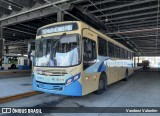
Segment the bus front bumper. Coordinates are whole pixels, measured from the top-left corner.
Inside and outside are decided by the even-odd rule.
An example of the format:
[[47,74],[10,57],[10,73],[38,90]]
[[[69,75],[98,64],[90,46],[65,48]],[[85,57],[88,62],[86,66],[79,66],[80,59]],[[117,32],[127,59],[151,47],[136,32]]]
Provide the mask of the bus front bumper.
[[82,86],[79,81],[74,81],[76,82],[69,84],[71,85],[66,86],[65,84],[50,84],[36,81],[33,77],[33,89],[39,91],[41,91],[46,93],[50,93],[63,95],[74,96],[82,96]]

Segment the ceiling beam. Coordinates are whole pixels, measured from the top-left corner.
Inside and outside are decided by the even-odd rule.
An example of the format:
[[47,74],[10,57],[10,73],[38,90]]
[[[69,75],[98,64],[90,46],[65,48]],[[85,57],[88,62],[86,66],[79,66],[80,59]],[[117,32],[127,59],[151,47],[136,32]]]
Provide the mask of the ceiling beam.
[[[132,18],[132,20],[138,17],[142,17],[141,18],[150,16],[157,15],[157,12],[159,15],[159,12],[158,11],[154,11],[152,12],[148,12],[142,13],[134,14],[123,16],[118,17],[114,18],[107,19],[110,21],[118,21],[126,19],[124,20],[128,19],[131,20]],[[104,20],[106,19],[101,19]]]
[[22,26],[36,30],[39,28],[36,28],[33,26],[22,24],[20,24],[18,25]]
[[154,6],[150,6],[144,7],[136,8],[128,10],[121,11],[109,13],[103,14],[105,15],[101,15],[95,16],[99,18],[101,17],[105,17],[117,15],[123,15],[124,14],[137,12],[149,10],[157,8],[156,9],[158,8],[158,5],[152,5]]
[[4,36],[9,37],[9,36],[13,38],[19,38],[17,37],[21,38],[25,38],[34,37],[37,35],[30,35],[19,33],[20,32],[7,31],[8,32],[4,32]]
[[156,0],[145,0],[143,1],[136,1],[138,2],[133,1],[132,3],[122,4],[124,5],[119,5],[107,8],[105,8],[98,10],[91,11],[91,13],[96,13],[102,11],[110,10],[117,9],[125,7],[129,7],[129,6],[141,4],[154,1]]
[[[124,30],[128,30],[139,29],[137,28],[141,29],[140,28],[142,29],[143,26],[143,28],[147,28],[147,26],[153,26],[154,28],[157,27],[157,23],[155,22],[150,21],[143,23],[139,22],[137,25],[137,23],[129,25],[124,25],[118,26],[122,32]],[[114,28],[114,26],[110,27],[113,28]],[[159,25],[158,26],[159,28]]]
[[116,34],[114,33],[120,34],[133,33],[138,32],[142,32],[151,31],[160,30],[160,28],[153,28],[151,29],[147,29],[135,30],[127,31],[123,31],[111,33],[106,33],[109,34]]
[[35,37],[35,34],[33,33],[31,33],[19,30],[6,27],[2,27],[5,29],[6,29],[18,32],[24,33],[30,35],[34,35]]
[[[46,4],[39,7],[33,8],[29,10],[27,10],[23,12],[18,13],[13,15],[8,16],[4,18],[0,18],[1,24],[2,26],[7,25],[13,24],[14,23],[27,21],[32,19],[33,20],[34,18],[43,17],[49,15],[50,15],[57,12],[59,10],[56,8],[51,6],[56,5],[66,2],[71,0],[61,0],[56,2],[55,2],[51,4]],[[71,9],[71,4],[63,4],[60,6],[58,6],[64,10],[69,10],[70,7]]]
[[[33,34],[37,32],[37,30],[30,28],[27,27],[27,28],[23,26],[20,26],[16,25],[18,26],[14,25],[16,26],[11,26],[6,28],[6,29],[9,28],[22,31],[24,32],[33,33]],[[20,31],[20,33],[21,33],[21,32]]]
[[[106,4],[105,3],[116,1],[114,0],[102,0],[104,1],[93,2],[94,5]],[[88,7],[86,8],[93,6],[92,4],[89,4],[81,6],[84,8],[84,7]]]
[[146,24],[138,25],[138,28],[136,25],[127,27],[123,27],[122,29],[122,26],[120,30],[123,31],[138,30],[137,29],[141,30],[139,29],[148,29],[157,27],[157,23],[152,23],[150,24]]
[[72,4],[77,4],[82,3],[87,1],[85,0],[76,0],[69,2]]
[[[157,35],[147,35],[145,36],[137,36],[127,37],[129,36],[122,38],[112,38],[115,39],[125,39],[123,38],[128,39],[134,39],[141,38],[152,37],[156,37]],[[160,36],[160,34],[158,35],[159,36]]]
[[[140,17],[128,20],[126,20],[114,22],[114,24],[118,24],[116,25],[120,24],[124,23],[122,24],[126,23],[125,24],[127,23],[139,21],[146,20],[157,19],[157,18],[156,14],[155,16],[146,17],[142,17],[138,18]],[[107,23],[105,24],[113,24],[109,22]],[[160,16],[158,17],[159,19],[160,17]]]
[[[121,27],[120,31],[129,31],[136,30],[140,30],[145,28],[146,29],[155,28],[157,26],[155,25],[150,24],[152,25],[148,24],[150,25],[145,24],[147,25],[143,25],[139,27],[134,26],[132,27],[133,26],[122,28]],[[117,32],[119,31],[115,31],[113,32]],[[133,28],[130,28],[131,27]],[[114,30],[114,29],[113,28],[113,30]]]
[[[5,36],[4,34],[4,39],[7,40],[21,40],[22,38],[16,37],[16,38],[9,36]],[[23,39],[28,39],[30,38],[25,38],[23,37]]]

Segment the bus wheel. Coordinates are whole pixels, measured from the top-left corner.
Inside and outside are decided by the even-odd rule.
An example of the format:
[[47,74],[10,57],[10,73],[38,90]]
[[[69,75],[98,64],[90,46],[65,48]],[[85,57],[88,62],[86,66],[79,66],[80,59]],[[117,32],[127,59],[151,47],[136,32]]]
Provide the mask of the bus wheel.
[[106,78],[105,80],[106,76],[103,74],[101,74],[98,85],[98,90],[94,92],[96,93],[94,94],[98,94],[98,95],[103,93],[103,92],[106,88],[106,84],[105,86],[106,82],[105,83]]
[[11,67],[11,69],[16,69],[16,65],[14,64],[12,64]]
[[124,81],[128,81],[128,69],[126,69],[126,73],[125,76]]

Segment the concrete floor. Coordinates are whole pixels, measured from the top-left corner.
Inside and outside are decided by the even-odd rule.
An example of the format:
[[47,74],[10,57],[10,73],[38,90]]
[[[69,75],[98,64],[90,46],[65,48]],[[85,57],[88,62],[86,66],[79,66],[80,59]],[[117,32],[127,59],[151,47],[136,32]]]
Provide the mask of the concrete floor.
[[11,96],[24,93],[33,91],[32,85],[32,81],[31,77],[22,77],[20,78],[5,78],[1,79],[0,77],[0,98],[5,98],[3,97]]
[[11,96],[27,92],[33,91],[32,85],[32,81],[31,76],[30,78],[31,73],[21,72],[22,73],[18,72],[20,73],[13,73],[9,74],[11,73],[1,74],[0,72],[0,98],[7,97],[7,96]]
[[[20,107],[33,107],[37,106],[44,107],[160,107],[160,72],[136,72],[135,74],[131,76],[127,82],[123,81],[120,81],[116,83],[109,86],[108,87],[107,91],[106,91],[101,95],[96,95],[92,93],[88,95],[81,97],[74,97],[62,96],[50,94],[42,94],[18,100],[3,104],[0,104],[0,107],[15,107],[13,106]],[[134,115],[138,116],[140,115],[147,116],[154,115],[159,116],[160,114],[140,114],[136,113],[138,114],[130,114],[131,116]],[[96,113],[98,114],[93,114],[96,115],[106,115],[103,113]],[[122,116],[125,114],[121,113],[123,114],[117,114]],[[117,115],[115,114],[107,114],[110,115]],[[52,114],[45,114],[48,115],[54,115]],[[65,115],[63,114],[58,114],[61,115]],[[84,114],[80,114],[78,115],[82,115]]]
[[31,72],[23,72],[11,73],[7,73],[5,74],[1,73],[1,70],[0,73],[0,79],[14,78],[21,77],[19,78],[24,77],[30,77],[31,76]]

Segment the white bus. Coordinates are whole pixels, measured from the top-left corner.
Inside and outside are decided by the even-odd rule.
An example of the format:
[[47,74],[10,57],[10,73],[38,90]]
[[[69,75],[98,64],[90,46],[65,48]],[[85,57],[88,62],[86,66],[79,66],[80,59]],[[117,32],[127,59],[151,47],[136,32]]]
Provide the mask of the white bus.
[[[27,55],[14,54],[8,53],[10,54],[4,54],[2,60],[2,66],[4,70],[13,69],[18,69],[18,62],[20,62],[19,59],[24,59],[22,60],[26,59],[28,59],[27,56]],[[27,64],[28,64],[28,60],[27,60]]]

